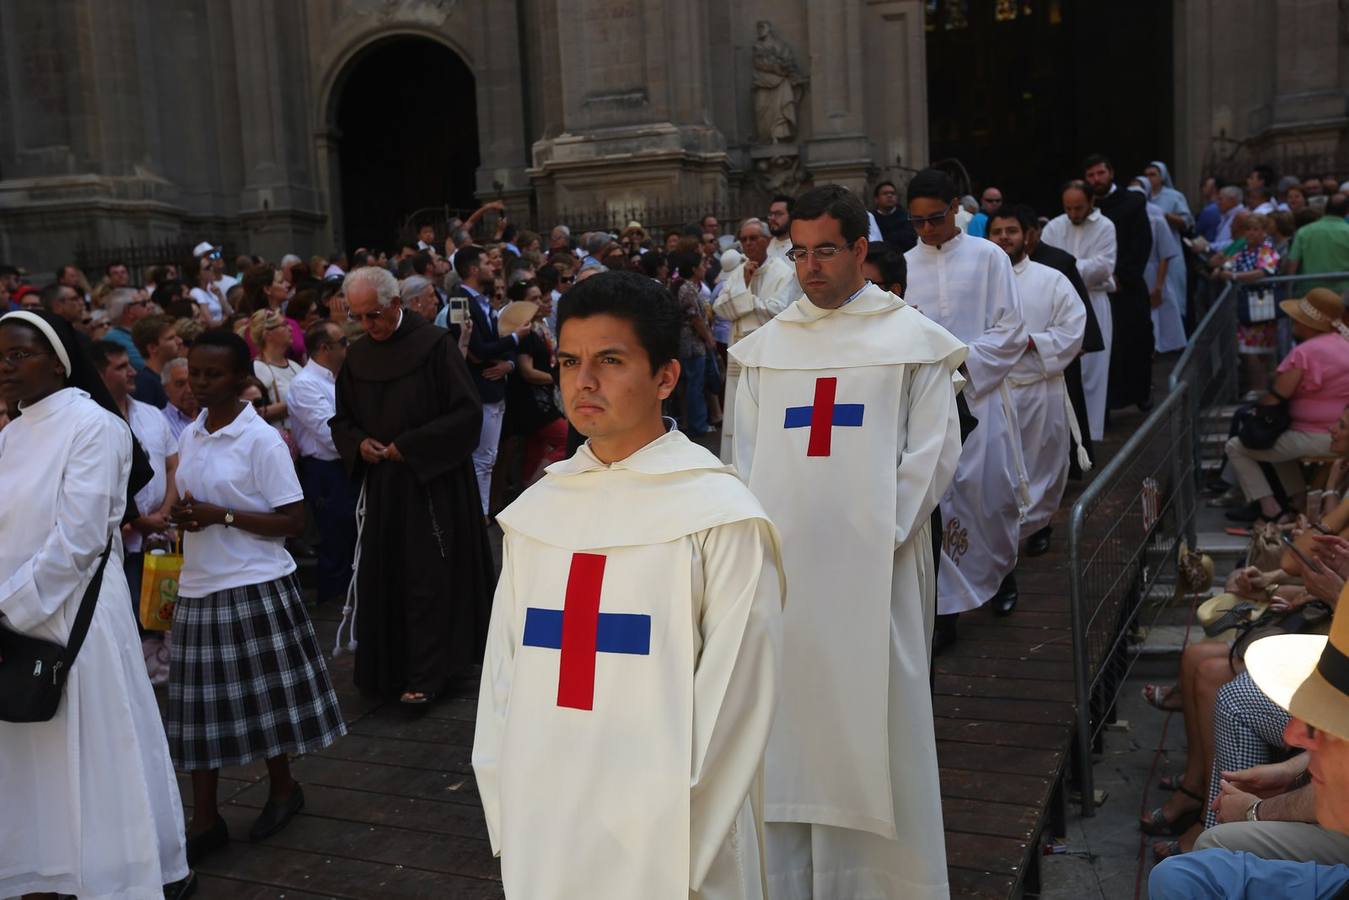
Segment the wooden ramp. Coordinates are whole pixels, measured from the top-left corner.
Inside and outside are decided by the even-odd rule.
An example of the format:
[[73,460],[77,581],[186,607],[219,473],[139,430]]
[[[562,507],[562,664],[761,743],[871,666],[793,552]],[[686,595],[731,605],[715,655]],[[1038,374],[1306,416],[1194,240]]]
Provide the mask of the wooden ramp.
[[[260,844],[247,843],[247,830],[267,797],[263,765],[223,771],[219,795],[234,843],[199,866],[202,899],[436,897],[475,900],[503,897],[498,865],[491,854],[470,764],[477,684],[461,683],[423,717],[410,716],[397,707],[362,698],[352,686],[350,655],[329,663],[351,733],[324,752],[297,759],[293,771],[305,790],[307,808],[286,830]],[[1070,483],[1049,555],[1023,561],[1018,571],[1021,603],[1012,617],[998,620],[984,609],[962,617],[960,642],[936,661],[935,711],[948,857],[953,896],[1008,898],[1035,887],[1039,836],[1060,797],[1055,795],[1069,755],[1073,721],[1070,624],[1068,604],[1066,511],[1084,484]],[[322,647],[331,647],[341,610],[330,605],[312,611]],[[190,817],[191,783],[180,775],[180,786]],[[1119,445],[1118,440],[1101,448],[1102,463]]]

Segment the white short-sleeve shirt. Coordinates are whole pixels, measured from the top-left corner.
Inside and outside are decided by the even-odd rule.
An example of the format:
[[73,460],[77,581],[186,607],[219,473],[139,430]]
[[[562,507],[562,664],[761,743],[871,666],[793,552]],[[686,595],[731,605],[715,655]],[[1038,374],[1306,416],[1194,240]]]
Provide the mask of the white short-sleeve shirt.
[[[177,442],[173,439],[168,422],[160,410],[147,404],[128,397],[129,422],[133,433],[148,456],[153,472],[151,479],[134,497],[139,514],[146,515],[156,512],[163,503],[167,492],[166,470],[168,457],[178,452]],[[132,529],[127,534],[124,544],[126,552],[140,552],[144,539],[140,532]]]
[[[176,482],[180,497],[190,492],[193,498],[238,512],[270,512],[284,505],[302,500],[304,496],[288,450],[278,431],[258,416],[251,405],[246,405],[233,422],[212,434],[205,431],[206,410],[181,432]],[[181,595],[197,598],[226,589],[274,581],[297,569],[281,537],[264,537],[222,525],[214,525],[184,536],[184,561],[179,587]]]

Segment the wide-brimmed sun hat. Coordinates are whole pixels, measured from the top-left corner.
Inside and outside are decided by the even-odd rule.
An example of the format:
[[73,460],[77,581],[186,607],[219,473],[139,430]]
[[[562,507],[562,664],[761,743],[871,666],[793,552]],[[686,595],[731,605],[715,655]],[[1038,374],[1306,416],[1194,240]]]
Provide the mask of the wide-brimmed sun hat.
[[1328,332],[1334,329],[1336,322],[1342,320],[1345,309],[1343,301],[1338,293],[1328,288],[1318,287],[1311,290],[1302,298],[1285,300],[1280,303],[1280,307],[1288,316],[1310,328],[1322,332]]
[[[1257,686],[1272,700],[1298,719],[1342,739],[1349,739],[1349,612],[1333,617],[1329,636],[1302,634],[1281,634],[1257,640],[1248,647],[1244,656],[1246,667]],[[1341,594],[1341,602],[1349,598],[1349,588]]]
[[538,303],[531,301],[513,301],[505,306],[498,315],[498,335],[504,335],[516,331],[533,320],[540,307]]

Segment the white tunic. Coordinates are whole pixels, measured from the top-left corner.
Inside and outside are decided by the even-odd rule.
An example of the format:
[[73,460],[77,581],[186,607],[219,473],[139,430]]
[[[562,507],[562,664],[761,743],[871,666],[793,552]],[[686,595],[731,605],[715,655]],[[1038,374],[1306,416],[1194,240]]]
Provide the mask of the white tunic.
[[[32,724],[0,723],[0,898],[45,891],[91,898],[162,898],[162,885],[187,877],[182,806],[161,721],[148,679],[123,568],[120,538],[114,540],[89,632],[72,669],[59,710],[51,721]],[[82,391],[68,387],[29,407],[0,434],[0,492],[7,511],[0,518],[0,614],[6,626],[33,636],[65,644],[88,582],[111,533],[116,533],[126,504],[125,487],[130,467],[131,435],[125,422],[99,407]]]
[[1005,379],[1028,345],[1015,280],[1007,254],[991,241],[960,234],[939,247],[920,242],[905,254],[908,270],[907,301],[968,345],[967,369],[970,383],[964,391],[971,413],[980,422],[965,440],[955,478],[942,503],[944,560],[939,572],[938,611],[945,614],[975,609],[989,600],[1016,565],[1020,530],[1019,519],[1028,499],[1019,428]]
[[1113,329],[1113,322],[1108,294],[1115,290],[1114,273],[1118,248],[1114,224],[1096,208],[1080,225],[1074,225],[1066,214],[1059,215],[1046,224],[1041,235],[1042,242],[1066,251],[1075,257],[1078,270],[1083,279],[1099,325],[1104,344],[1103,351],[1083,355],[1081,362],[1082,376],[1092,440],[1103,440]]
[[[929,683],[929,639],[935,610],[929,516],[953,476],[960,444],[955,395],[965,348],[950,334],[880,287],[871,286],[839,310],[822,310],[803,297],[769,324],[730,350],[746,369],[735,400],[743,425],[735,440],[735,466],[781,530],[791,600],[784,612],[784,696],[766,755],[767,819],[771,822],[803,822],[868,832],[895,842],[891,856],[914,890],[906,896],[945,896],[947,879]],[[817,877],[828,861],[814,860]]]
[[[732,273],[724,283],[713,307],[717,316],[732,324],[731,346],[770,320],[802,295],[793,264],[782,256],[769,255],[746,284],[742,270]],[[726,407],[723,411],[722,435],[720,456],[723,462],[730,463],[734,429],[734,398],[740,374],[740,366],[732,357],[728,362],[726,377]]]
[[473,761],[494,852],[500,855],[505,891],[511,900],[603,900],[715,898],[762,900],[761,767],[780,679],[782,585],[776,532],[751,494],[716,457],[673,430],[626,459],[606,467],[585,445],[573,458],[549,466],[546,476],[497,517],[505,532],[502,572],[494,602],[479,699]]
[[1017,362],[1009,377],[1013,400],[1017,409],[1030,489],[1030,503],[1021,531],[1027,536],[1048,525],[1061,500],[1067,477],[1071,432],[1076,423],[1062,374],[1082,349],[1087,313],[1070,281],[1058,271],[1024,257],[1014,268],[1026,330],[1033,346]]

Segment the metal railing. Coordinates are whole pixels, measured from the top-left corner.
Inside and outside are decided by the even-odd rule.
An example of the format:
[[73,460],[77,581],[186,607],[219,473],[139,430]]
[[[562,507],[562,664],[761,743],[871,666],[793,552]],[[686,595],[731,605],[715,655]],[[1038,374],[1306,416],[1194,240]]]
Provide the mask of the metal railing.
[[1314,275],[1277,276],[1241,285],[1229,284],[1220,292],[1195,329],[1171,373],[1166,396],[1074,503],[1069,517],[1070,588],[1077,727],[1076,741],[1083,816],[1094,815],[1094,784],[1090,756],[1105,724],[1110,720],[1124,682],[1137,656],[1130,640],[1153,622],[1174,597],[1179,546],[1183,538],[1194,548],[1203,434],[1221,425],[1217,419],[1222,409],[1238,400],[1237,328],[1247,292],[1273,289],[1276,301],[1295,295],[1306,287],[1349,278],[1349,273],[1322,273]]

